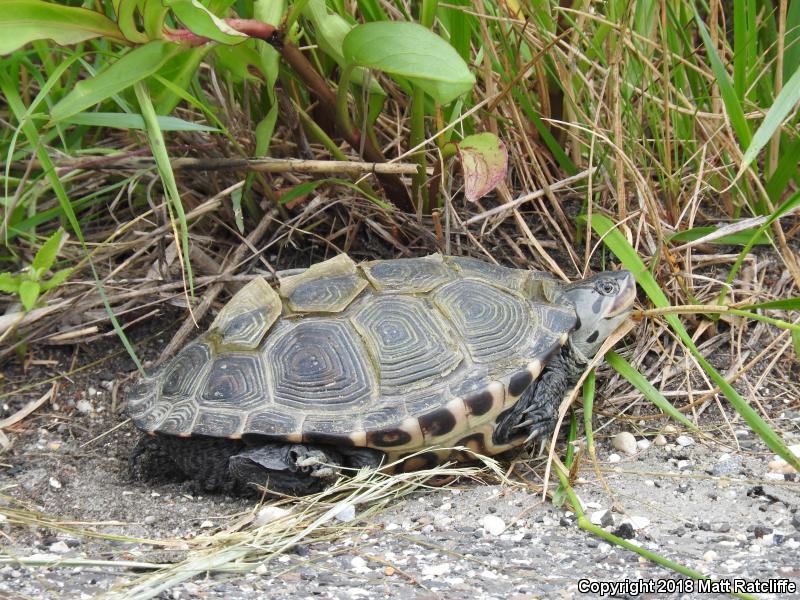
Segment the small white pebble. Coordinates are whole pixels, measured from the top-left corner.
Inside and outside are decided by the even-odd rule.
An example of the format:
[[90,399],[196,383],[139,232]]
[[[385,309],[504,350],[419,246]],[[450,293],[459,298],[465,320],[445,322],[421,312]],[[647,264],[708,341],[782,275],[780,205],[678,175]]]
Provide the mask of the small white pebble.
[[199,527],[202,529],[208,529],[213,528],[214,525],[212,521],[208,520],[205,520],[201,522]]
[[497,536],[501,534],[505,529],[505,522],[499,517],[489,514],[491,515],[485,515],[482,520],[482,524],[484,531],[492,535]]
[[450,572],[450,563],[442,563],[438,564],[427,565],[422,567],[422,572],[423,576],[432,578],[441,576],[446,574]]
[[48,549],[52,552],[61,554],[69,552],[69,546],[63,541],[58,541],[48,546]]
[[676,443],[680,446],[685,447],[695,444],[694,439],[688,436],[682,435],[676,438]]
[[60,489],[62,488],[62,484],[59,480],[54,477],[50,477],[49,480],[49,485],[54,489]]
[[265,575],[267,572],[267,568],[266,564],[262,563],[261,563],[254,569],[254,573],[258,575]]
[[385,529],[387,531],[392,531],[396,530],[400,528],[400,525],[396,523],[390,523],[386,524]]
[[611,463],[619,463],[621,460],[620,454],[613,453],[608,456],[608,462]]
[[677,433],[677,429],[674,425],[670,424],[667,424],[663,429],[663,433],[668,435],[672,435]]
[[81,399],[76,404],[76,408],[80,413],[85,414],[90,413],[94,411],[94,407],[92,403],[87,400]]
[[612,445],[618,450],[627,454],[635,454],[637,449],[637,443],[635,437],[630,432],[624,431],[616,434],[612,439]]
[[709,563],[713,562],[717,559],[718,555],[716,551],[710,550],[709,550],[703,554],[703,558],[704,562]]
[[638,449],[643,450],[648,450],[651,445],[651,441],[647,439],[639,439],[641,440],[637,440],[636,444]]
[[144,523],[148,525],[155,523],[156,519],[156,517],[152,515],[149,515],[144,518]]
[[645,528],[650,525],[650,521],[647,517],[639,516],[631,516],[624,519],[623,522],[630,523],[632,527],[636,530],[641,530]]
[[337,521],[344,522],[349,522],[354,520],[356,513],[355,506],[351,504],[346,504],[340,511],[336,513],[335,517]]
[[663,446],[667,444],[667,440],[666,439],[663,435],[659,434],[654,437],[653,442],[654,446]]
[[274,521],[278,520],[288,514],[290,511],[281,507],[273,506],[267,506],[258,511],[253,523],[253,527],[258,527]]
[[768,470],[772,473],[776,473],[785,474],[797,472],[796,471],[793,466],[788,463],[788,462],[781,458],[776,458],[778,459],[768,462]]

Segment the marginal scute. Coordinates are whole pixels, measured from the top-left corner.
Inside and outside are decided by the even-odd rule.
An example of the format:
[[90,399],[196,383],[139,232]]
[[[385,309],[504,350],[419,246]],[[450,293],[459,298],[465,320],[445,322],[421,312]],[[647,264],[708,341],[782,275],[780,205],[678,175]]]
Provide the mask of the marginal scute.
[[139,428],[147,432],[152,432],[156,431],[166,415],[169,411],[170,405],[166,403],[156,403],[145,413],[137,417],[133,417],[134,424]]
[[262,277],[256,277],[238,291],[228,302],[219,313],[212,324],[211,329],[218,328],[222,333],[222,341],[224,345],[235,346],[242,349],[255,349],[260,343],[264,336],[275,321],[281,315],[282,304],[278,295]]
[[381,291],[385,290],[410,293],[420,293],[429,291],[453,278],[453,274],[446,266],[440,254],[433,254],[426,257],[365,262],[361,266],[369,280],[377,290]]
[[418,419],[412,417],[408,417],[393,427],[389,427],[379,430],[367,430],[366,434],[367,440],[367,444],[372,447],[382,448],[405,447],[418,448],[422,446],[424,439]]
[[438,383],[462,362],[462,354],[453,344],[446,322],[422,300],[414,297],[389,295],[377,298],[365,305],[353,318],[353,324],[366,341],[370,354],[379,368],[381,391],[384,395],[399,394],[411,389],[416,389]]
[[172,405],[170,412],[163,420],[159,426],[159,431],[175,435],[186,435],[190,433],[197,413],[197,406],[192,400],[183,400]]
[[243,435],[246,439],[249,435],[257,436],[261,435],[266,436],[285,436],[295,432],[297,437],[291,441],[299,442],[302,438],[300,431],[302,426],[302,418],[297,416],[295,411],[288,411],[279,407],[264,406],[252,411],[248,418],[243,431]]
[[205,435],[218,437],[237,438],[241,436],[240,429],[242,425],[242,415],[238,412],[224,412],[217,410],[206,410],[201,412],[195,423],[193,433],[201,435]]
[[335,257],[313,265],[296,275],[284,277],[279,280],[279,290],[280,296],[289,299],[297,288],[305,283],[321,279],[336,277],[346,275],[354,275],[357,271],[356,265],[348,255],[340,254]]
[[364,289],[369,284],[366,280],[355,274],[346,274],[327,277],[321,277],[317,279],[302,282],[293,289],[287,300],[289,307],[293,312],[315,312],[338,313],[345,309]]

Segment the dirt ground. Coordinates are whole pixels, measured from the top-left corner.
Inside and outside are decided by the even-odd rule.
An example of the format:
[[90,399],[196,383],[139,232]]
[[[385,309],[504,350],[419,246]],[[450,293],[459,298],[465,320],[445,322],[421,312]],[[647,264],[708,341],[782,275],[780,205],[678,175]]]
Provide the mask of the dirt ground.
[[[115,386],[133,366],[114,336],[84,345],[36,349],[37,363],[24,372],[12,364],[0,384],[2,417],[7,417],[48,390],[47,378],[59,376],[56,397],[6,431],[10,445],[0,457],[0,597],[23,599],[125,597],[127,586],[148,572],[139,563],[167,564],[186,558],[189,541],[214,532],[255,509],[256,500],[195,493],[181,481],[136,482],[128,477],[128,458],[138,435],[130,424],[111,430],[124,420]],[[445,488],[414,492],[377,515],[362,519],[360,506],[353,520],[340,522],[340,532],[331,540],[302,540],[273,560],[244,573],[222,572],[200,575],[161,592],[158,598],[466,598],[530,599],[598,597],[599,582],[639,582],[649,592],[638,596],[620,587],[613,598],[714,598],[728,595],[694,592],[674,573],[578,529],[574,515],[543,500],[538,492],[544,461],[529,458],[516,464],[514,472],[526,474],[531,486],[457,481]],[[800,481],[795,474],[780,472],[771,453],[741,423],[724,424],[717,413],[706,418],[700,435],[653,420],[624,426],[640,443],[635,455],[613,449],[610,437],[621,428],[614,424],[598,433],[599,476],[586,460],[575,488],[592,519],[624,539],[715,578],[768,582],[758,598],[800,598],[800,560]],[[141,357],[153,359],[175,328],[177,312],[130,331]],[[800,444],[800,398],[783,395],[773,415],[773,426],[787,433],[787,444]],[[57,560],[58,566],[37,566]],[[75,559],[92,562],[75,566]]]

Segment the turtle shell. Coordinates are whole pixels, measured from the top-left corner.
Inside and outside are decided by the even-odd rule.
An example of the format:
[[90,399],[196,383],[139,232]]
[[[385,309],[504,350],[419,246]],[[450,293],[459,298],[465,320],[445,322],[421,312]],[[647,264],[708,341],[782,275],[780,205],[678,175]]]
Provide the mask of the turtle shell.
[[[156,375],[140,380],[128,396],[128,411],[135,424],[146,432],[187,437],[197,435],[260,441],[282,441],[368,447],[382,450],[390,462],[431,446],[465,446],[486,455],[502,453],[516,444],[497,444],[491,440],[499,414],[513,406],[557,350],[565,344],[577,321],[574,308],[561,292],[559,284],[547,274],[492,265],[474,259],[434,255],[428,257],[365,262],[357,265],[345,255],[314,265],[298,275],[282,278],[277,293],[259,276],[233,296],[206,333],[187,346]],[[447,450],[414,457],[411,462],[441,461],[450,455]]]

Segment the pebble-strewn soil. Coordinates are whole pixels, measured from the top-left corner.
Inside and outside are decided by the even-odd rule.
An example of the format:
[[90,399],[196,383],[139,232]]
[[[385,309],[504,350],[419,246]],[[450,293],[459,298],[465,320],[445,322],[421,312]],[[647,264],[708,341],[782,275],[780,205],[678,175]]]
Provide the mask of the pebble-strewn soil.
[[[677,579],[675,574],[579,529],[573,516],[525,488],[461,482],[449,488],[416,493],[367,521],[348,521],[339,540],[298,545],[277,559],[246,574],[215,574],[195,578],[160,594],[160,598],[496,598],[501,599],[598,597],[597,593],[580,593],[581,579],[596,582]],[[165,548],[146,542],[165,538],[186,539],[212,532],[253,507],[253,500],[220,496],[196,496],[181,482],[140,483],[129,480],[126,461],[138,435],[129,424],[90,444],[84,444],[123,420],[112,408],[112,389],[119,376],[131,368],[127,358],[119,356],[72,376],[60,388],[56,398],[7,432],[11,445],[0,457],[0,549],[3,555],[24,558],[88,558],[113,561],[173,562],[186,557],[180,546]],[[741,425],[732,425],[741,449],[732,450],[695,433],[666,428],[661,424],[663,439],[636,437],[636,454],[629,455],[613,447],[610,438],[600,437],[597,455],[608,492],[588,462],[579,475],[577,491],[595,522],[643,547],[717,578],[773,579],[774,593],[756,594],[761,598],[800,598],[800,593],[778,588],[780,580],[800,585],[800,482],[795,475],[782,473],[770,452]],[[0,566],[0,598],[92,598],[143,574],[129,569],[109,566],[41,568],[7,562]],[[24,509],[62,522],[63,528],[20,525],[12,509]],[[774,425],[784,431],[800,431],[798,405],[775,416]],[[68,531],[75,521],[80,529],[143,539],[140,543],[88,537]],[[57,350],[37,358],[59,361],[46,367],[53,373],[68,370],[71,355]],[[112,339],[81,351],[81,361],[103,356],[119,346]],[[4,397],[6,416],[46,388],[40,387],[21,398]],[[653,593],[640,598],[712,598],[718,595]],[[6,383],[20,385],[24,376],[11,372]],[[153,355],[168,336],[150,341]],[[681,582],[660,582],[666,592]],[[530,465],[541,472],[541,463],[532,460]],[[800,445],[800,435],[786,442]]]

